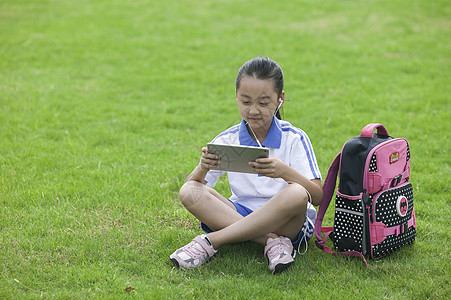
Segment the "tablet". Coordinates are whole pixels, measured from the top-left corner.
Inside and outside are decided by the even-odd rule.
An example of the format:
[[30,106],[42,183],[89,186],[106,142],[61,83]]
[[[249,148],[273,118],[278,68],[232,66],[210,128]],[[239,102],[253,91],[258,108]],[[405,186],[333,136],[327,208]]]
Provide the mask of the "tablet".
[[259,147],[236,145],[229,145],[208,143],[207,145],[209,154],[210,152],[219,156],[220,164],[215,170],[219,170],[235,172],[251,173],[255,173],[252,168],[248,163],[257,159],[258,158],[265,158],[269,156],[269,149],[265,147]]

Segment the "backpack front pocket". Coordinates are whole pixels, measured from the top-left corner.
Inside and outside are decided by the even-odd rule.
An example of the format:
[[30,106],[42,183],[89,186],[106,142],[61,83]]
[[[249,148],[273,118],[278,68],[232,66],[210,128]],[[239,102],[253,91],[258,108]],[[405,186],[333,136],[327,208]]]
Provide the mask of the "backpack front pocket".
[[362,205],[362,195],[356,196],[349,196],[341,194],[338,190],[335,201],[335,215],[333,233],[331,237],[333,241],[335,249],[339,251],[357,251],[362,253],[364,250],[362,246],[364,238],[364,215]]
[[371,254],[372,258],[380,258],[398,249],[405,244],[410,244],[414,241],[416,234],[416,223],[413,202],[413,190],[411,182],[386,190],[379,193],[374,196],[372,211],[372,221],[370,224]]

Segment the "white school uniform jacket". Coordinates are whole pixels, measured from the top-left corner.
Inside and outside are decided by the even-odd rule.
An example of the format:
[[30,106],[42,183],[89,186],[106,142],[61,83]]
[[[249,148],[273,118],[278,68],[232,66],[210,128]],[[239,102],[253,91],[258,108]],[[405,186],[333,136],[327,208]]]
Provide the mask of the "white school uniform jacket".
[[[320,173],[310,140],[306,134],[300,129],[295,127],[288,122],[280,120],[274,117],[267,136],[262,145],[269,148],[269,155],[277,157],[293,168],[308,179],[321,179]],[[249,173],[227,172],[229,182],[232,194],[230,200],[245,206],[253,210],[257,209],[288,185],[282,178],[276,178],[276,179]],[[258,145],[252,138],[247,130],[245,121],[243,119],[242,122],[224,131],[214,138],[212,143],[238,145],[254,146],[258,147]],[[214,187],[219,177],[226,171],[212,170],[207,173],[205,180],[208,186]],[[309,202],[308,209],[315,209]]]

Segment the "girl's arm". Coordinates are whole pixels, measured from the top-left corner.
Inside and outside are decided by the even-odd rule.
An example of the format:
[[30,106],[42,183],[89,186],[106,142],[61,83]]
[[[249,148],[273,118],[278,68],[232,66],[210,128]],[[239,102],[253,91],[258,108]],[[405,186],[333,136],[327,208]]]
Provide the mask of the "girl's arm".
[[193,171],[186,179],[185,182],[192,181],[197,181],[202,183],[205,184],[205,177],[208,172],[212,169],[215,169],[218,165],[219,163],[218,156],[213,154],[208,153],[208,149],[209,148],[206,147],[202,148],[202,155],[201,160],[199,164]]
[[287,170],[282,178],[288,182],[295,182],[302,185],[310,194],[312,199],[312,204],[316,206],[320,205],[323,199],[323,192],[321,183],[321,179],[316,179],[310,180],[298,172],[293,168],[287,165],[286,166]]
[[323,196],[322,188],[320,180],[316,179],[310,180],[285,163],[281,160],[273,156],[268,157],[270,158],[260,158],[255,161],[249,163],[254,169],[258,174],[269,177],[276,178],[281,178],[288,182],[293,182],[297,183],[301,185],[310,193],[312,200],[312,205],[318,205],[322,202]]

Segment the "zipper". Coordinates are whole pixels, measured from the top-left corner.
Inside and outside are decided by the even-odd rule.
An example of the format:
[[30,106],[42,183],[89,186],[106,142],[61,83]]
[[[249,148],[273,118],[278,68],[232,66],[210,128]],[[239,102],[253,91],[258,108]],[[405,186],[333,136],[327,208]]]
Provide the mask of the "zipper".
[[365,255],[367,254],[369,243],[369,217],[366,210],[369,205],[366,203],[369,201],[369,197],[366,189],[367,188],[363,189],[362,200],[362,212],[363,218],[362,239],[362,254]]

